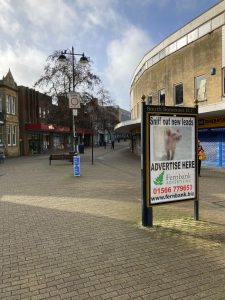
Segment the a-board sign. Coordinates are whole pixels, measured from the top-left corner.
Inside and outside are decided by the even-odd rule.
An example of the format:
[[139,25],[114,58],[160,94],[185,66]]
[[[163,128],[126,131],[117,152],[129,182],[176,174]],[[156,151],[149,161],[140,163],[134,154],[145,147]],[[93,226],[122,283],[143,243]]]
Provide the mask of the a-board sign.
[[154,205],[178,201],[191,200],[198,200],[198,190],[197,169],[198,165],[197,154],[197,125],[198,121],[197,108],[193,107],[179,107],[161,106],[143,105],[142,115],[142,142],[143,154],[142,162],[144,165],[144,185],[146,204],[147,207]]

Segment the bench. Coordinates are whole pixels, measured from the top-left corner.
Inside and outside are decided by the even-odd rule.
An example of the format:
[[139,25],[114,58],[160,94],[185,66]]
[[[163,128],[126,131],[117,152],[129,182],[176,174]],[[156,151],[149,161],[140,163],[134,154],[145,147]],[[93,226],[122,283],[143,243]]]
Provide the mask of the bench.
[[68,153],[70,154],[51,154],[49,157],[49,165],[51,165],[51,161],[54,160],[68,160],[73,163],[73,158],[74,154],[72,153]]

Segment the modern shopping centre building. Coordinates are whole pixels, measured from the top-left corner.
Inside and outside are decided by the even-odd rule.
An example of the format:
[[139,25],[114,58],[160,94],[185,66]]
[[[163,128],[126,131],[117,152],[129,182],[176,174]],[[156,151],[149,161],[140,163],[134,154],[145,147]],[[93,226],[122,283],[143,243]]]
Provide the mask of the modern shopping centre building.
[[207,154],[207,160],[203,163],[208,166],[225,167],[225,1],[222,1],[217,4],[172,34],[148,52],[144,56],[136,68],[132,79],[130,91],[131,120],[117,124],[116,131],[130,131],[132,138],[132,148],[135,153],[140,154],[141,145],[140,140],[141,104],[143,95],[146,95],[145,100],[146,104],[155,105],[178,106],[193,107],[197,100],[199,111],[199,130],[198,135]]

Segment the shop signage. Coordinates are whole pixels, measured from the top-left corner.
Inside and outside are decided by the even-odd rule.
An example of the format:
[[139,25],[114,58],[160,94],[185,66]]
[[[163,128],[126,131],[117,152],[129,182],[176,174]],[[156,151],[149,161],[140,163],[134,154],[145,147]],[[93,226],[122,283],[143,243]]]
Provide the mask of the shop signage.
[[210,117],[202,119],[199,119],[199,128],[207,128],[224,127],[225,125],[225,117],[223,116],[218,116],[214,117]]

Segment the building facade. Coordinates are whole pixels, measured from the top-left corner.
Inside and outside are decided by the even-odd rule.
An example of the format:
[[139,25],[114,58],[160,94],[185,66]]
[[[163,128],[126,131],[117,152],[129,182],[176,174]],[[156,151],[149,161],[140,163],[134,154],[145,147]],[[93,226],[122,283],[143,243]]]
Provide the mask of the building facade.
[[65,148],[69,142],[71,131],[69,127],[57,126],[53,124],[48,124],[47,117],[52,107],[52,101],[51,97],[47,95],[34,90],[27,87],[22,86],[18,86],[19,117],[20,139],[20,155],[40,154],[48,151],[61,150]]
[[19,129],[18,106],[18,88],[16,83],[14,80],[10,70],[9,70],[6,76],[0,80],[0,152],[3,153],[7,157],[14,157],[19,155]]
[[122,123],[117,126],[116,130],[130,130],[132,133],[132,140],[133,148],[136,153],[140,154],[140,128],[141,106],[142,96],[145,95],[145,103],[152,105],[181,106],[190,107],[198,104],[199,110],[199,136],[206,151],[207,155],[207,159],[204,163],[204,165],[225,167],[225,55],[225,1],[222,1],[172,34],[152,49],[146,54],[138,65],[133,75],[130,92],[131,106],[131,121],[127,123]]

